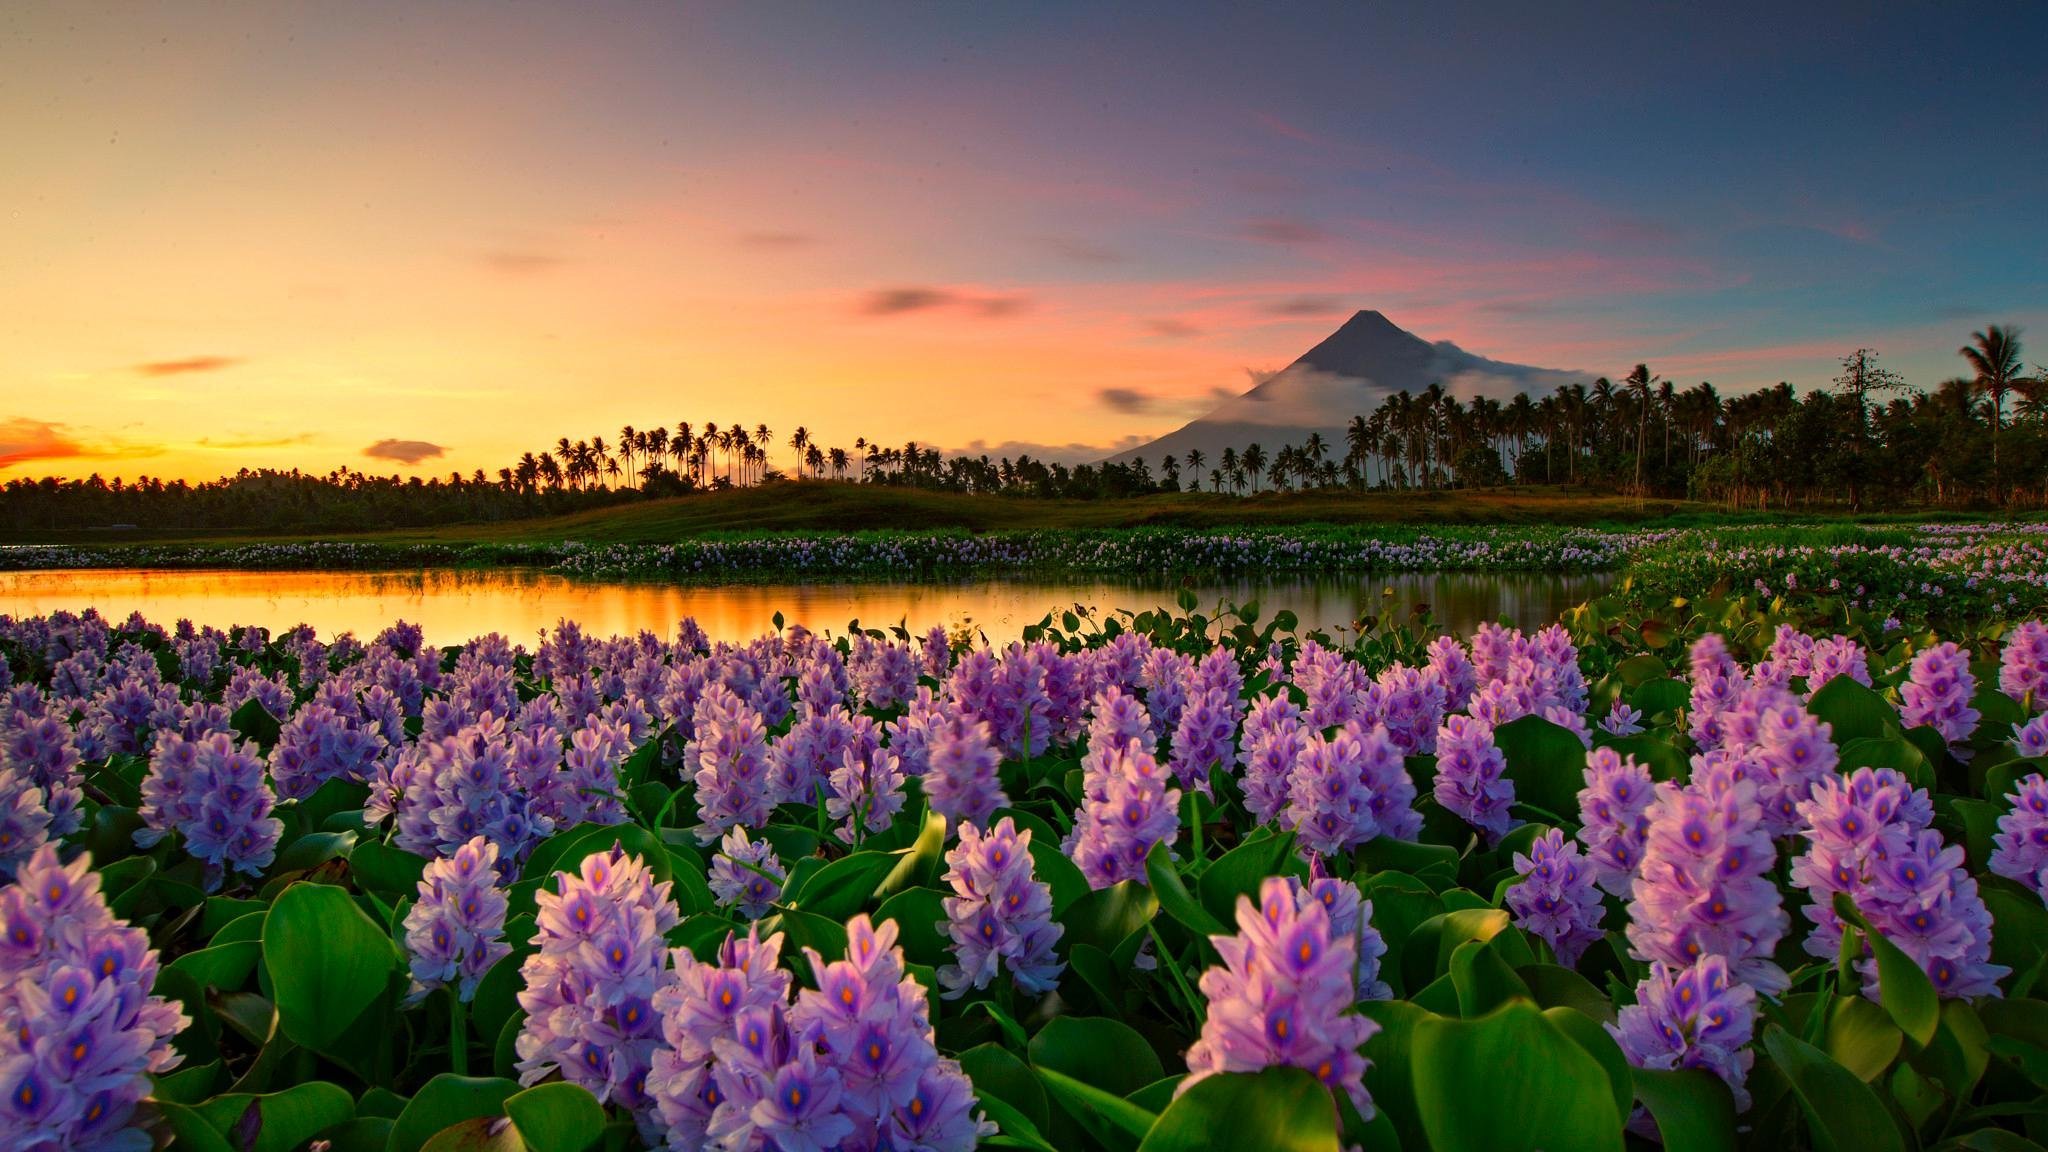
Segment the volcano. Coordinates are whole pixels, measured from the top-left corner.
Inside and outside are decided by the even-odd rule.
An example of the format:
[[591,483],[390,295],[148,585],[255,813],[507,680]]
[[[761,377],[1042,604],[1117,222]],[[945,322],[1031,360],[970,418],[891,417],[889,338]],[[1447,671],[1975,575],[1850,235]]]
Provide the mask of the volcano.
[[1172,433],[1109,459],[1124,463],[1142,457],[1155,467],[1163,454],[1182,456],[1194,448],[1215,462],[1226,446],[1240,451],[1256,442],[1270,452],[1285,444],[1299,444],[1318,431],[1341,456],[1344,428],[1354,416],[1369,415],[1385,398],[1403,390],[1417,394],[1434,382],[1465,401],[1484,396],[1503,401],[1518,393],[1547,393],[1560,384],[1589,380],[1589,374],[1500,362],[1470,353],[1449,342],[1429,342],[1399,327],[1377,311],[1364,309],[1281,371]]

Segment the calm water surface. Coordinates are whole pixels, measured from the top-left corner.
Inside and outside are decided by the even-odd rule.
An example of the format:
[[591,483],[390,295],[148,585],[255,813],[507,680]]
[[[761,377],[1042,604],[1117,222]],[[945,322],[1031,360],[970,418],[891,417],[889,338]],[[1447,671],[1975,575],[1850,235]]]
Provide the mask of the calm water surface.
[[[774,612],[818,631],[840,632],[854,619],[869,627],[972,624],[996,643],[1007,643],[1050,611],[1084,604],[1101,610],[1150,608],[1172,603],[1178,584],[1012,579],[909,584],[815,583],[709,586],[579,581],[539,571],[513,569],[377,572],[126,569],[0,572],[0,614],[23,616],[92,608],[117,620],[136,610],[166,626],[181,618],[217,626],[255,623],[275,630],[307,622],[324,637],[348,630],[367,638],[398,618],[421,624],[431,641],[448,644],[493,631],[522,640],[566,617],[600,636],[648,630],[667,637],[684,616],[693,616],[716,639],[742,640],[769,630]],[[1290,608],[1306,627],[1347,625],[1365,613],[1404,613],[1426,602],[1443,625],[1462,634],[1483,621],[1503,619],[1522,627],[1544,626],[1562,611],[1604,590],[1612,578],[1604,574],[1472,573],[1404,574],[1359,578],[1200,583],[1193,586],[1205,612],[1222,600],[1259,602],[1263,619]]]

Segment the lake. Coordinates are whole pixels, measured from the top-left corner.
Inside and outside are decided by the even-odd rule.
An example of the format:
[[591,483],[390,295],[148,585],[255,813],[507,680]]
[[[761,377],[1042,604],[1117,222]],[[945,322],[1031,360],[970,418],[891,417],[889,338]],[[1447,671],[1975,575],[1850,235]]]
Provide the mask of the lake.
[[[117,621],[135,610],[167,626],[182,618],[210,625],[259,624],[275,630],[307,622],[324,637],[348,630],[367,638],[399,618],[422,625],[429,640],[446,645],[494,631],[524,641],[564,617],[601,636],[647,630],[668,637],[684,616],[693,616],[714,639],[742,640],[769,630],[774,613],[818,631],[842,632],[855,618],[868,627],[886,627],[906,619],[913,630],[972,623],[1001,645],[1049,612],[1079,604],[1106,610],[1171,605],[1179,583],[1032,579],[989,579],[928,583],[802,583],[706,585],[578,580],[535,570],[500,568],[389,572],[166,569],[86,569],[0,572],[0,614],[27,616],[93,608]],[[1365,613],[1408,612],[1416,603],[1428,603],[1440,624],[1463,635],[1485,620],[1503,620],[1525,628],[1547,625],[1566,609],[1606,590],[1614,577],[1603,573],[1452,572],[1192,584],[1204,612],[1223,600],[1258,600],[1263,619],[1282,609],[1294,610],[1304,627],[1347,625]]]

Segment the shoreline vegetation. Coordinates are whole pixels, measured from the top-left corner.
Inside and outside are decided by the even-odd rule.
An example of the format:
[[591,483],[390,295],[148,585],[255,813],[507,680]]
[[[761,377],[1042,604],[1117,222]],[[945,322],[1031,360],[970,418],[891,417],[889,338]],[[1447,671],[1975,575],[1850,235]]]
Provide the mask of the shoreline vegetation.
[[1951,626],[2037,614],[2048,608],[2048,524],[2035,522],[1917,523],[1838,520],[1787,524],[1677,524],[1623,527],[1488,525],[1292,525],[1208,529],[1173,527],[904,531],[716,533],[661,542],[344,540],[137,542],[119,545],[13,545],[0,547],[0,571],[112,568],[397,571],[437,568],[521,567],[586,580],[654,580],[685,584],[736,584],[819,580],[903,582],[1039,577],[1166,576],[1179,580],[1416,572],[1613,572],[1636,603],[1647,605],[1718,589],[1812,603],[1822,617],[1844,607]]

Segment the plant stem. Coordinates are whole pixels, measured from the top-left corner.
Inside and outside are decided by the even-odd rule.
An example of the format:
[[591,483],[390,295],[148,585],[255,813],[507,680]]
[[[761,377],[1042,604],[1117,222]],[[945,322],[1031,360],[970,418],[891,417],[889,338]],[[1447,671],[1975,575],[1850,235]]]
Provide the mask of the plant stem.
[[449,985],[450,1003],[450,1042],[449,1046],[451,1069],[456,1076],[468,1076],[468,1035],[466,1005],[460,997],[459,989],[454,985]]

